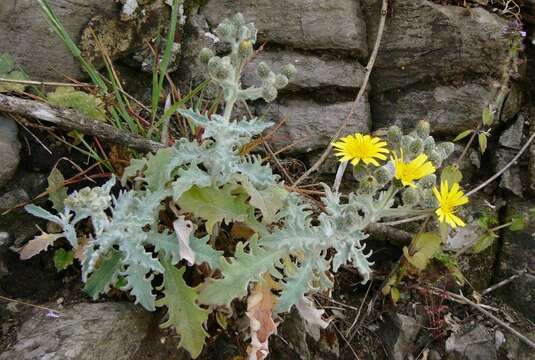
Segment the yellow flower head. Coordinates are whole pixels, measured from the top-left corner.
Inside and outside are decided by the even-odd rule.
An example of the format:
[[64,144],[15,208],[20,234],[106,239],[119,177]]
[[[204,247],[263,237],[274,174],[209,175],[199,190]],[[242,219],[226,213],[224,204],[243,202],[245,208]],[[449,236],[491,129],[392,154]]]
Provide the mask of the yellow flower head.
[[395,169],[395,178],[401,181],[404,186],[409,186],[415,188],[414,181],[434,173],[436,169],[430,161],[427,161],[428,157],[423,152],[419,155],[413,160],[407,163],[404,162],[403,157],[403,151],[401,151],[401,156],[399,159],[395,153],[394,153],[392,161],[393,161]]
[[352,165],[356,165],[361,161],[367,165],[371,163],[376,166],[380,165],[376,159],[385,160],[388,158],[383,154],[390,152],[385,148],[388,144],[377,137],[373,137],[369,135],[363,135],[357,132],[356,134],[347,136],[334,143],[333,146],[337,151],[334,155],[341,157],[339,160],[341,162],[350,161]]
[[465,226],[465,224],[459,217],[455,215],[455,208],[468,203],[468,197],[464,195],[463,191],[460,188],[458,183],[454,183],[450,189],[447,181],[441,181],[440,192],[435,186],[433,189],[434,194],[438,201],[439,205],[435,212],[439,218],[440,222],[445,222],[454,228],[458,226]]

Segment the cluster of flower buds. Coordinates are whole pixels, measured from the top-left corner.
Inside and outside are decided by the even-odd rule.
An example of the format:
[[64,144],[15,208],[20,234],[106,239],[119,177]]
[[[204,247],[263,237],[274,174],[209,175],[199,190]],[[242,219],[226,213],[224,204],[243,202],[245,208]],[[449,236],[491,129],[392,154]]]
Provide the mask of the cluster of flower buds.
[[296,74],[296,68],[292,65],[287,65],[282,68],[280,74],[275,74],[266,63],[262,62],[258,64],[256,71],[257,75],[262,81],[262,86],[258,88],[239,89],[240,84],[239,80],[240,72],[248,58],[253,54],[253,47],[257,38],[257,31],[253,23],[246,24],[245,20],[242,14],[238,13],[230,19],[226,19],[218,26],[214,32],[223,41],[228,42],[231,46],[231,52],[228,56],[220,57],[216,55],[213,51],[207,48],[202,49],[199,55],[200,61],[207,65],[208,73],[212,79],[218,83],[224,88],[226,96],[237,96],[244,100],[253,100],[262,98],[268,102],[274,101],[278,95],[278,91],[287,86],[290,79]]
[[403,157],[405,161],[413,160],[421,154],[424,153],[437,169],[441,166],[443,161],[449,157],[454,152],[454,144],[450,142],[443,142],[439,144],[436,144],[435,140],[430,134],[430,124],[426,121],[422,120],[418,124],[415,130],[409,134],[404,135],[399,127],[394,125],[389,128],[387,134],[388,141],[394,149],[399,147],[403,152]]
[[75,211],[85,210],[89,210],[93,213],[99,213],[104,211],[109,208],[112,200],[111,196],[107,193],[100,187],[88,188],[90,187],[86,187],[78,191],[74,192],[66,198],[64,202],[65,206]]

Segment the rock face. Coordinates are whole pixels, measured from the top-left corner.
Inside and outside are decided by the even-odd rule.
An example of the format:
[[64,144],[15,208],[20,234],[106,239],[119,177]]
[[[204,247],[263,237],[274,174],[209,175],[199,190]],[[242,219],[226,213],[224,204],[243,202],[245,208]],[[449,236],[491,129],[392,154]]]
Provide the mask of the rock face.
[[[321,104],[311,100],[295,99],[285,99],[278,103],[272,104],[267,112],[266,118],[275,122],[278,122],[287,116],[287,120],[282,126],[274,135],[272,140],[275,145],[281,147],[289,144],[296,143],[291,151],[294,152],[304,153],[323,148],[327,145],[339,126],[345,119],[351,111],[352,102],[347,102],[328,104]],[[346,132],[369,132],[371,126],[369,106],[366,101],[364,104],[358,107],[356,113],[351,119],[346,128]]]
[[20,158],[20,154],[19,154],[21,145],[17,137],[18,131],[16,123],[13,120],[0,116],[0,155],[1,153],[0,162],[0,189],[9,181],[16,171]]
[[130,304],[122,303],[101,303],[99,304],[78,304],[63,310],[59,318],[48,317],[42,310],[34,313],[22,326],[18,334],[17,341],[13,346],[0,355],[0,360],[27,360],[60,359],[105,360],[111,359],[128,360],[135,354],[147,332],[150,322],[150,314]]
[[[72,57],[63,43],[50,27],[35,0],[2,0],[0,4],[0,19],[9,19],[9,21],[0,21],[0,42],[3,46],[2,51],[6,51],[13,56],[17,64],[21,65],[33,80],[43,80],[64,79],[63,75],[73,78],[82,78],[83,74],[77,60]],[[50,2],[52,8],[73,39],[78,40],[83,29],[91,18],[97,14],[112,14],[118,10],[117,6],[113,1],[105,0],[58,0]]]
[[[514,232],[508,230],[503,234],[502,247],[496,277],[496,282],[506,279],[520,270],[535,268],[535,224],[532,222],[522,230]],[[500,296],[518,311],[522,313],[531,321],[535,321],[535,314],[533,310],[533,304],[535,300],[535,278],[529,274],[515,280],[502,288],[499,292]],[[532,201],[527,200],[525,201],[509,201],[507,212],[510,214],[514,213],[527,215],[534,206]]]
[[395,360],[404,360],[411,352],[419,331],[420,327],[417,320],[409,316],[401,314],[387,314],[385,317],[385,321],[380,327],[377,334],[381,337],[391,358]]
[[[409,128],[422,118],[429,118],[434,133],[453,136],[477,123],[486,104],[493,101],[493,79],[498,79],[507,53],[508,41],[502,34],[507,21],[481,8],[466,9],[462,7],[438,5],[428,0],[394,1],[372,75],[372,93],[371,102],[375,128],[397,123]],[[378,23],[380,2],[366,0],[365,11],[368,15],[368,32],[370,44],[375,41]],[[506,105],[507,109],[501,119],[508,120],[518,112],[520,104],[520,92],[514,88]]]
[[453,335],[448,338],[446,342],[446,351],[452,355],[454,359],[471,360],[493,360],[497,359],[497,353],[494,339],[489,330],[483,325],[479,325],[462,335]]
[[270,0],[210,0],[201,11],[206,17],[210,26],[215,27],[223,20],[239,11],[244,15],[248,22],[254,22],[259,31],[259,40],[304,49],[344,50],[352,52],[363,57],[367,55],[366,31],[364,18],[360,8],[360,1],[348,0],[320,0],[316,1],[300,0],[280,0],[276,5]]

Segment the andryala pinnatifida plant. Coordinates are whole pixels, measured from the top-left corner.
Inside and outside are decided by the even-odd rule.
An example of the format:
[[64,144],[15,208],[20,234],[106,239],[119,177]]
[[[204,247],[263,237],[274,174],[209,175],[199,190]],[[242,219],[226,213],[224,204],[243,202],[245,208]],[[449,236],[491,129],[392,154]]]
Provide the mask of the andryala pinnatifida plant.
[[[266,63],[260,63],[256,70],[263,86],[242,88],[240,78],[245,64],[253,52],[257,32],[253,24],[247,24],[240,13],[216,27],[215,34],[230,45],[230,55],[219,57],[206,48],[200,54],[211,80],[222,88],[225,102],[222,114],[207,115],[192,109],[177,110],[183,117],[204,130],[201,141],[182,139],[175,145],[161,150],[142,159],[134,159],[122,177],[122,191],[111,192],[117,181],[115,176],[101,186],[74,191],[65,199],[62,210],[55,214],[33,205],[25,207],[28,212],[59,225],[72,247],[84,251],[81,258],[82,276],[86,293],[95,299],[113,287],[129,292],[147,311],[166,306],[168,315],[162,326],[175,328],[181,339],[180,345],[197,358],[208,335],[205,328],[210,314],[222,307],[230,309],[233,300],[247,298],[247,314],[251,324],[249,359],[264,359],[268,352],[268,337],[275,332],[278,315],[290,311],[294,306],[307,322],[324,327],[328,325],[322,310],[315,308],[310,296],[333,288],[333,275],[344,265],[352,265],[358,270],[365,284],[370,278],[372,264],[365,250],[366,228],[370,225],[388,219],[399,219],[436,212],[440,220],[453,226],[464,224],[455,214],[455,209],[466,202],[457,184],[444,181],[436,188],[436,170],[452,151],[451,143],[436,144],[429,134],[429,125],[423,121],[413,133],[404,136],[398,127],[391,127],[385,140],[365,134],[355,134],[341,139],[334,145],[342,161],[351,161],[357,182],[356,190],[345,200],[326,186],[321,211],[296,193],[288,192],[276,174],[255,155],[241,155],[241,149],[273,124],[256,118],[233,118],[235,102],[262,99],[273,102],[297,70],[290,64],[275,72]],[[253,235],[246,241],[237,243],[233,254],[226,256],[215,244],[220,228],[235,224],[247,227]],[[186,269],[202,265],[211,269],[199,286],[191,287],[184,276]],[[77,226],[83,222],[90,223],[93,229],[84,242],[79,241]],[[174,215],[171,225],[162,218],[162,209],[170,209]],[[44,234],[32,241],[51,240]],[[155,275],[161,275],[161,284],[155,284]]]

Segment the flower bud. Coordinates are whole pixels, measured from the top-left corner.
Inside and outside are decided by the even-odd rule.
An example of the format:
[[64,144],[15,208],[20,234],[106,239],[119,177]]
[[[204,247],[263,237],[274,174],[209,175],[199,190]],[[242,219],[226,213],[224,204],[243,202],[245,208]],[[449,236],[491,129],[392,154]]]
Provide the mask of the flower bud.
[[402,199],[403,203],[405,206],[409,206],[417,204],[419,200],[419,193],[417,189],[411,187],[407,187],[403,192],[402,195]]
[[419,155],[424,149],[424,145],[422,139],[418,137],[419,138],[415,138],[411,143],[409,147],[409,152],[412,157],[415,157]]
[[430,133],[430,123],[424,120],[420,120],[416,128],[416,132],[418,136],[422,139],[424,139],[428,137]]
[[287,64],[281,68],[281,73],[285,76],[290,80],[297,74],[297,70],[294,65],[290,64]]
[[377,189],[379,185],[375,177],[373,176],[369,175],[362,179],[359,183],[359,192],[360,194],[369,195],[373,194]]
[[287,77],[286,76],[282,74],[277,74],[279,75],[276,75],[274,83],[275,88],[279,89],[279,90],[287,86],[289,81]]
[[429,189],[435,186],[436,184],[436,176],[435,174],[431,174],[421,179],[418,183],[419,187],[425,189]]
[[249,57],[253,52],[253,44],[251,40],[242,40],[239,45],[238,55],[239,53],[240,58],[245,59]]
[[442,154],[435,150],[434,150],[430,152],[428,158],[429,158],[429,162],[430,160],[436,168],[440,168],[444,159],[442,156]]
[[449,157],[454,151],[454,144],[451,142],[442,142],[444,143],[440,143],[437,147],[437,151],[439,151],[443,157],[443,159],[445,159]]
[[438,205],[436,198],[433,193],[432,189],[422,189],[421,192],[422,202],[424,207],[429,208],[436,208]]
[[277,97],[278,96],[278,92],[276,88],[274,86],[266,84],[263,88],[262,95],[265,101],[270,102],[274,101]]
[[394,125],[388,129],[387,134],[387,139],[389,143],[394,144],[399,144],[403,135],[401,130],[398,126]]
[[232,17],[231,22],[238,28],[239,28],[244,25],[245,25],[245,20],[244,16],[240,13],[238,12]]
[[205,48],[204,48],[200,51],[199,56],[199,58],[202,63],[207,64],[209,64],[208,63],[213,56],[214,58],[214,53],[211,49]]
[[434,150],[436,146],[435,141],[433,137],[429,136],[424,141],[424,152],[429,154],[430,153]]
[[392,172],[386,165],[376,169],[373,174],[379,184],[380,185],[384,185],[388,183],[393,177],[394,174]]
[[267,79],[271,71],[270,67],[264,62],[260,62],[257,67],[256,70],[257,75],[262,79]]
[[218,37],[225,41],[230,42],[234,40],[236,36],[236,28],[230,21],[226,20],[221,23],[217,27],[214,32]]
[[361,181],[367,176],[367,172],[364,164],[360,163],[355,166],[353,166],[353,175],[356,180],[360,182]]

